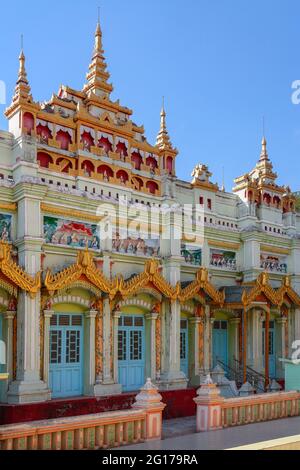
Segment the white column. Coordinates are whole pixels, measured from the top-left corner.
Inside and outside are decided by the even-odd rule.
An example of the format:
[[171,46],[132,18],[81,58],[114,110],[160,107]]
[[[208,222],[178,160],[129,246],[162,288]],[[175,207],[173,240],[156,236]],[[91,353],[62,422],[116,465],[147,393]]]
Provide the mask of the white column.
[[279,338],[277,338],[275,334],[276,348],[276,377],[279,378],[284,378],[284,367],[283,362],[282,362],[277,359],[285,359],[286,357],[286,329],[288,322],[288,321],[287,317],[282,316],[276,319],[276,323],[278,324],[278,334]]
[[85,395],[94,395],[95,377],[95,322],[96,316],[98,312],[95,310],[90,310],[85,316],[85,346],[86,356],[85,363],[86,361],[86,366],[84,370],[84,385]]
[[103,383],[112,383],[111,364],[110,360],[111,352],[111,329],[110,325],[112,320],[111,321],[111,316],[110,303],[108,298],[105,298],[103,302]]
[[249,366],[251,365],[254,370],[259,371],[261,365],[262,349],[261,351],[262,335],[262,324],[260,321],[260,316],[261,314],[259,310],[253,309],[248,317],[248,327],[251,332],[250,337],[249,345],[250,345],[249,351],[250,357],[248,357],[247,362]]
[[215,318],[213,317],[211,317],[209,323],[209,344],[210,346],[209,351],[210,349],[209,356],[209,367],[211,371],[213,368],[213,329]]
[[50,355],[50,321],[55,312],[51,310],[45,310],[44,313],[44,345],[43,366],[43,379],[47,386],[49,387],[49,377]]
[[146,315],[146,320],[150,322],[150,373],[149,377],[151,377],[152,382],[156,382],[156,321],[158,317],[159,313],[152,312]]
[[181,314],[180,303],[177,301],[164,301],[165,315],[166,315],[165,330],[166,335],[164,340],[168,343],[168,347],[165,351],[165,356],[163,364],[163,371],[160,380],[160,389],[179,389],[186,388],[188,380],[180,369],[180,319]]
[[299,309],[295,309],[294,320],[294,329],[295,333],[294,338],[296,340],[300,340],[300,309],[298,308]]

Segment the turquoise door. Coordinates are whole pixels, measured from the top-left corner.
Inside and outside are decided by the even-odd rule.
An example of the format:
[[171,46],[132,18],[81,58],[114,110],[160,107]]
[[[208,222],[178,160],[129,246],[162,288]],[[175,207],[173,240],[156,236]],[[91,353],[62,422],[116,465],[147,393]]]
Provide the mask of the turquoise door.
[[50,368],[49,372],[50,386],[53,398],[77,396],[82,395],[83,391],[83,319],[82,315],[64,314],[58,314],[51,317],[50,334]]
[[188,377],[188,321],[186,320],[181,320],[180,339],[180,368],[182,372],[184,372],[187,377]]
[[228,364],[228,325],[227,321],[221,320],[222,321],[214,321],[213,330],[213,367],[215,367],[219,361],[226,365]]
[[[276,366],[275,345],[275,322],[270,320],[269,325],[269,375],[271,378],[275,378],[276,374]],[[263,322],[262,339],[262,349],[263,359],[264,361],[265,353],[265,322]]]
[[141,316],[133,316],[125,315],[120,317],[119,321],[118,336],[118,365],[119,383],[121,383],[124,391],[134,391],[139,389],[144,385],[145,381],[145,335],[144,318]]

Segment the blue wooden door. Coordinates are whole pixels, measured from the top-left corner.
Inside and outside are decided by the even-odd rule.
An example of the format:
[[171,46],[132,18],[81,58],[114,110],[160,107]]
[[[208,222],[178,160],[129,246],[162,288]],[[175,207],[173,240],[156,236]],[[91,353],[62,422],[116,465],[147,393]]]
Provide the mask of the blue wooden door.
[[188,370],[189,366],[188,361],[188,321],[186,320],[181,320],[180,339],[180,367],[181,371],[185,373],[186,377],[188,377]]
[[132,391],[137,390],[143,386],[145,382],[145,335],[144,318],[141,316],[133,316],[125,315],[120,317],[119,321],[118,338],[118,367],[119,381],[122,385],[123,391]]
[[83,391],[83,319],[82,315],[58,314],[51,317],[50,336],[50,368],[49,372],[50,386],[53,398],[77,396],[82,395]]
[[223,364],[228,365],[228,325],[227,321],[222,320],[214,321],[213,330],[213,366],[214,368],[218,363],[220,360]]
[[[269,323],[269,375],[272,379],[276,377],[276,365],[275,344],[275,323],[272,319]],[[263,322],[262,339],[262,348],[263,360],[265,356],[265,322]]]

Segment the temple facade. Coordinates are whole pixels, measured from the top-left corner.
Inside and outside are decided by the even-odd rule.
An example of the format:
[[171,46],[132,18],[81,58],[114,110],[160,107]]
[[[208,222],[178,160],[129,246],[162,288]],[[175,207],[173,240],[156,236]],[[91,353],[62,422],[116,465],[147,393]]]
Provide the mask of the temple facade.
[[260,379],[262,389],[267,389],[271,379],[281,380],[284,375],[281,359],[291,357],[294,340],[300,338],[300,217],[296,210],[296,201],[289,187],[278,186],[264,137],[261,152],[253,169],[236,179],[232,194],[212,182],[208,166],[201,163],[191,170],[191,182],[176,178],[176,160],[181,156],[173,145],[167,130],[165,108],[161,112],[159,133],[155,144],[148,143],[143,126],[132,122],[132,110],[111,99],[112,87],[104,56],[100,24],[96,29],[94,50],[84,86],[79,91],[63,85],[46,103],[35,102],[32,96],[22,50],[19,59],[19,72],[12,102],[5,112],[9,130],[0,132],[0,306],[1,373],[9,375],[0,384],[0,401],[4,403],[31,403],[66,397],[115,395],[140,389],[148,376],[162,390],[182,389],[199,385],[203,377],[218,366],[230,378],[241,382]]

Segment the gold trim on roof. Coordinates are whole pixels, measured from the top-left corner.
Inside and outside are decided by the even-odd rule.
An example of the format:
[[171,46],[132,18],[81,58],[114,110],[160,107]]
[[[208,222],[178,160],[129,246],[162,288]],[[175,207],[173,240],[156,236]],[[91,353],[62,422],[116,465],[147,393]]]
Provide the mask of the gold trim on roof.
[[267,299],[274,305],[279,305],[279,298],[277,293],[271,286],[269,282],[269,276],[266,272],[262,272],[258,277],[255,284],[252,289],[248,292],[244,289],[242,296],[242,302],[245,307],[251,305],[257,298],[260,294],[264,294]]
[[217,291],[209,281],[208,270],[202,267],[196,274],[196,279],[188,285],[188,286],[181,290],[179,297],[180,302],[184,302],[196,296],[201,290],[205,292],[212,300],[218,304],[223,305],[225,301],[225,291]]
[[287,295],[291,300],[294,305],[299,306],[300,306],[300,297],[296,292],[291,286],[291,280],[290,276],[285,276],[283,280],[282,279],[282,284],[280,288],[279,288],[277,292],[279,304],[281,306],[284,301],[284,297]]
[[78,252],[76,262],[71,266],[56,274],[51,274],[51,272],[48,268],[45,279],[45,285],[52,296],[56,290],[64,289],[78,282],[82,276],[85,276],[89,282],[101,291],[114,295],[114,287],[111,283],[95,265],[93,259],[93,254],[87,250]]
[[19,266],[13,261],[11,254],[11,249],[10,245],[2,241],[0,243],[0,271],[11,281],[17,286],[26,291],[29,292],[30,296],[33,298],[40,289],[41,285],[41,279],[40,272],[37,273],[35,277],[33,277],[28,274]]

